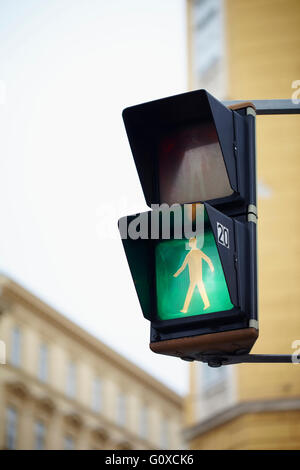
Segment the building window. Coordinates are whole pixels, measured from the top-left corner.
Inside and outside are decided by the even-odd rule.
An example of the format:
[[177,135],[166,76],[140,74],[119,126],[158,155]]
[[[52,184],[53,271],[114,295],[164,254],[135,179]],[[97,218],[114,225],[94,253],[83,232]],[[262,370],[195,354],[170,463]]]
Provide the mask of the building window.
[[74,450],[75,448],[75,442],[72,436],[70,435],[66,435],[64,439],[64,450]]
[[196,419],[201,422],[223,411],[227,408],[232,406],[236,401],[236,390],[235,365],[228,365],[217,368],[211,367],[204,363],[197,363],[195,406]]
[[139,423],[139,434],[141,438],[146,439],[148,436],[148,407],[145,405],[143,405],[140,410]]
[[96,377],[93,382],[92,395],[92,407],[93,411],[97,412],[101,411],[102,405],[102,380],[98,377]]
[[165,449],[169,448],[169,425],[168,421],[165,417],[161,420],[160,431],[160,444],[163,449]]
[[0,365],[2,364],[6,364],[6,345],[4,341],[0,340]]
[[76,364],[72,361],[71,360],[68,364],[67,369],[67,374],[66,391],[67,395],[71,398],[74,398],[76,394]]
[[226,367],[213,368],[203,363],[202,367],[202,377],[203,391],[205,394],[210,393],[217,393],[223,391],[226,383],[227,376],[227,372]]
[[38,374],[38,378],[43,382],[47,382],[48,378],[48,346],[44,344],[40,345],[39,353]]
[[41,421],[37,421],[35,424],[34,430],[35,442],[35,447],[34,445],[35,450],[43,450],[45,449],[45,445],[46,429],[44,423]]
[[122,392],[121,391],[118,395],[117,400],[117,408],[116,406],[117,412],[117,424],[122,427],[125,426],[126,420],[126,397],[124,393]]
[[192,23],[193,33],[192,37],[193,65],[193,75],[196,88],[204,88],[220,98],[225,95],[225,86],[224,82],[225,76],[225,58],[224,37],[223,14],[223,0],[201,0],[203,1],[192,0]]
[[12,449],[10,450],[16,449],[17,431],[17,425],[18,417],[16,409],[12,407],[8,407],[6,411],[6,430],[5,445],[7,449]]
[[19,327],[15,326],[12,331],[12,335],[11,354],[11,361],[14,366],[19,367],[21,364],[21,331]]

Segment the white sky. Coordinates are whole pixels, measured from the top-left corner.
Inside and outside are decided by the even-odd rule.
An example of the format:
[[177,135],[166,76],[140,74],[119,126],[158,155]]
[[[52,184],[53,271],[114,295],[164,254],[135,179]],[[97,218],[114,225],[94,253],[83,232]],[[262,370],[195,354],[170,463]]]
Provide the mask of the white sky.
[[117,218],[132,213],[147,210],[120,114],[128,106],[186,91],[185,0],[0,0],[0,208],[1,223],[0,238],[0,266],[1,270],[75,322],[180,393],[188,390],[188,365],[181,360],[155,355],[149,351],[149,323],[143,318],[117,229]]

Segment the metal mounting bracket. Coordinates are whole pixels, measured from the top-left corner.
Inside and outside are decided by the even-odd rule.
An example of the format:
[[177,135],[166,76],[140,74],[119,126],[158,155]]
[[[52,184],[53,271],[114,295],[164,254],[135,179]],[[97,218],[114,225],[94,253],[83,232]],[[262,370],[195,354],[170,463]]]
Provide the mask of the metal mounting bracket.
[[242,354],[238,355],[226,354],[199,354],[196,360],[202,362],[207,363],[211,367],[219,367],[223,365],[228,365],[242,363],[291,363],[300,364],[300,355],[283,355],[261,354]]
[[[271,99],[269,100],[247,100],[247,104],[249,101],[255,106],[257,115],[267,115],[290,114],[300,114],[300,100],[282,99]],[[233,101],[224,101],[222,102],[226,107],[231,106],[244,102],[240,100],[235,100]]]

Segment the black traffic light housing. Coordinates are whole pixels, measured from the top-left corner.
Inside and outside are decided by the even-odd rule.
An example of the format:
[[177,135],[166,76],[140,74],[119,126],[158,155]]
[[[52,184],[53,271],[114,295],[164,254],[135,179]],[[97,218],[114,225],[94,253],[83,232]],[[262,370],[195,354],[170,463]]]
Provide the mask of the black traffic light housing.
[[[157,214],[160,219],[165,208],[159,207],[145,213],[120,219],[119,226],[126,255],[144,316],[151,322],[150,348],[157,353],[177,356],[186,359],[195,359],[205,352],[233,353],[250,351],[258,335],[257,297],[256,228],[255,112],[253,105],[245,103],[230,110],[203,89],[127,108],[122,113],[133,156],[148,206],[170,204],[179,204],[182,211],[187,204],[194,208],[197,203],[204,203],[206,212],[205,223],[213,233],[233,308],[229,310],[171,319],[160,320],[157,309],[157,298],[155,254],[156,245],[164,240],[160,222],[159,237],[152,238],[153,215]],[[144,221],[147,228],[139,238],[131,238],[128,228],[132,221],[137,226]],[[221,243],[222,227],[226,229],[229,244]],[[174,238],[174,221],[171,225],[170,239]]]
[[[197,203],[204,200],[228,215],[247,214],[249,206],[256,206],[255,144],[255,111],[252,103],[247,103],[235,110],[229,109],[203,89],[126,108],[122,113],[127,134],[147,205],[169,203]],[[169,143],[173,140],[174,146],[178,144],[187,148],[200,143],[196,136],[201,136],[200,145],[213,142],[218,143],[220,147],[220,155],[224,160],[226,170],[232,192],[227,196],[209,199],[187,198],[170,202],[163,195],[163,181],[160,175],[172,165],[175,173],[174,164],[170,162],[174,156],[171,149],[165,157],[168,149],[162,147],[163,142],[167,145],[164,138],[168,137]],[[196,171],[197,160],[192,170]]]

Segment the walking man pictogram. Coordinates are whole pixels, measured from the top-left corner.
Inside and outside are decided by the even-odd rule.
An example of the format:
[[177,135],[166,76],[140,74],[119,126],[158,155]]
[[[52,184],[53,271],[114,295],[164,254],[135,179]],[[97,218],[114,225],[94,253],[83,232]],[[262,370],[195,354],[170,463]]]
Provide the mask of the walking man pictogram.
[[173,276],[176,278],[185,268],[188,264],[189,269],[189,273],[190,283],[188,289],[183,307],[181,311],[183,313],[187,313],[194,290],[197,284],[197,286],[201,296],[204,303],[204,310],[208,308],[210,304],[205,288],[203,281],[202,274],[202,259],[204,259],[208,264],[212,273],[214,271],[214,267],[210,258],[202,251],[197,247],[197,241],[196,237],[194,237],[189,239],[189,245],[191,249],[185,258],[181,266]]

